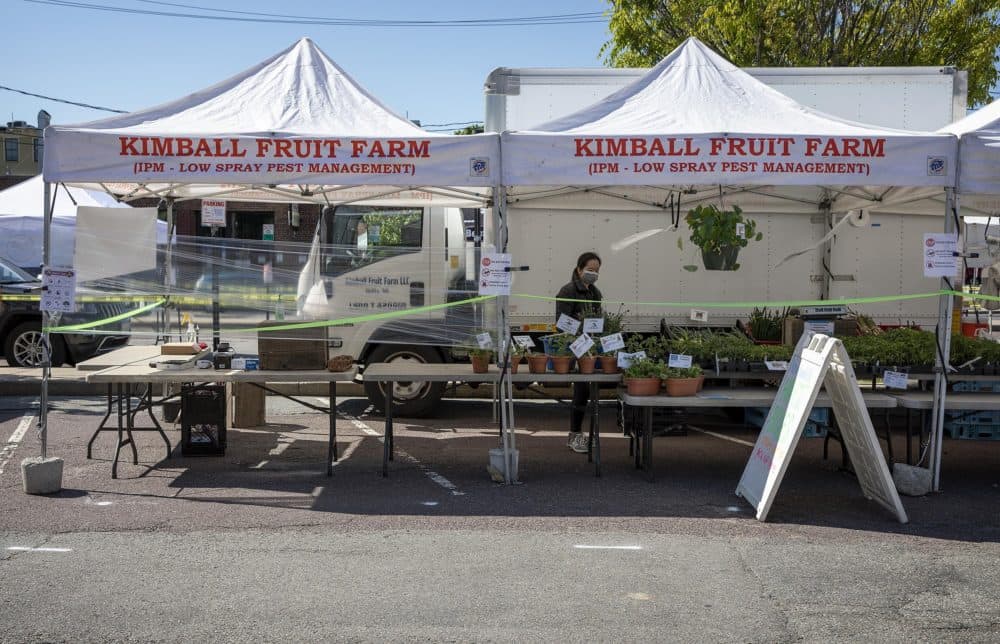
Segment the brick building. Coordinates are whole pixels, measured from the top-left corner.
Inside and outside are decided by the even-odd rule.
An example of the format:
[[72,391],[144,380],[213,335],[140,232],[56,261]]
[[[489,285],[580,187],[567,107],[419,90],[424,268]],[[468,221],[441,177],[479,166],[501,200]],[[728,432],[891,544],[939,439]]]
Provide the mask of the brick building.
[[42,132],[49,123],[50,115],[43,110],[38,113],[38,125],[34,126],[25,121],[11,121],[0,127],[0,190],[12,186],[40,173],[42,166],[43,140]]

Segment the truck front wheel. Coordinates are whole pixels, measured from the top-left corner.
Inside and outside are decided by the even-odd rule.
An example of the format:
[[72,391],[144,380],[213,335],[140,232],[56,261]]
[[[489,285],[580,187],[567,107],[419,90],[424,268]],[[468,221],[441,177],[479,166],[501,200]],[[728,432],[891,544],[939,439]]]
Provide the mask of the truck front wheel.
[[[395,382],[393,394],[393,416],[420,417],[428,416],[442,397],[444,389],[444,382]],[[367,364],[382,362],[442,363],[442,359],[439,353],[431,347],[386,344],[376,347],[368,357]],[[384,413],[385,393],[388,383],[380,383],[364,381],[366,396],[377,410]]]

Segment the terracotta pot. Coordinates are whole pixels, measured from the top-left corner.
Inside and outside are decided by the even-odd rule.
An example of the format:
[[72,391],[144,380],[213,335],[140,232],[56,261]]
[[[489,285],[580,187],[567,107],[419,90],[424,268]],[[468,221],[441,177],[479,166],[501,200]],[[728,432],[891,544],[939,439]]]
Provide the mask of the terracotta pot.
[[703,389],[705,378],[704,374],[702,374],[698,376],[698,382],[697,391],[701,391]]
[[698,392],[700,382],[698,377],[692,378],[670,378],[665,381],[666,385],[666,391],[668,396],[691,396]]
[[592,374],[595,372],[597,357],[595,356],[584,356],[577,359],[577,365],[581,374]]
[[473,373],[487,373],[489,368],[490,360],[490,356],[470,356]]
[[541,374],[546,372],[548,356],[544,354],[532,354],[527,357],[528,365],[530,373]]
[[619,368],[617,364],[617,354],[609,356],[601,356],[601,368],[603,373],[608,374],[614,374],[619,372]]
[[553,365],[553,371],[558,374],[568,374],[572,367],[573,356],[568,356],[560,355],[558,356],[548,356]]
[[510,372],[515,375],[518,371],[518,367],[522,360],[523,355],[512,355],[510,359]]
[[659,378],[625,378],[624,381],[626,385],[627,393],[634,396],[648,396],[657,395],[659,392],[661,381]]

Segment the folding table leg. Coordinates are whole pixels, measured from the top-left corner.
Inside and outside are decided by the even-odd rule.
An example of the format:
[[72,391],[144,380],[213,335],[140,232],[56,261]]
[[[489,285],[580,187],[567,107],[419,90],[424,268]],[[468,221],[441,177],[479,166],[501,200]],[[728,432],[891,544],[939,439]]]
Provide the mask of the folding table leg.
[[600,444],[599,421],[599,389],[597,383],[590,383],[591,415],[591,432],[590,443],[592,448],[595,465],[595,476],[601,477],[601,455]]
[[112,468],[112,478],[117,479],[117,468],[119,459],[120,451],[123,446],[123,401],[122,384],[116,385],[117,394],[117,443]]
[[134,426],[134,419],[135,413],[132,409],[131,401],[132,399],[132,390],[130,385],[126,385],[126,419],[125,430],[128,437],[127,441],[130,445],[133,456],[133,464],[138,464],[138,456],[136,444],[133,432]]
[[88,442],[86,458],[91,460],[92,456],[92,446],[98,436],[103,430],[106,423],[113,411],[113,385],[108,382],[107,389],[107,408],[106,413],[92,436]]
[[332,476],[333,467],[332,462],[338,459],[336,444],[336,382],[331,380],[328,387],[329,400],[330,400],[328,412],[329,418],[329,437],[328,446],[327,465],[326,472],[327,476]]
[[652,462],[652,407],[644,407],[643,438],[644,443],[643,452],[644,468],[646,471],[648,480],[653,481]]

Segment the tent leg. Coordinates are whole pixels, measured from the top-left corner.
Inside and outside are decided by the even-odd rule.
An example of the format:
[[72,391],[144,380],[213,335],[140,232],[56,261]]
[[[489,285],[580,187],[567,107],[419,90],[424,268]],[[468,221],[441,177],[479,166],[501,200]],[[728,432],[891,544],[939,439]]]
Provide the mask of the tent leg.
[[[944,421],[947,392],[947,371],[949,363],[954,296],[948,293],[940,296],[937,340],[940,350],[935,359],[935,380],[929,466],[932,471],[932,489],[940,492],[940,478]],[[944,233],[957,233],[955,218],[958,208],[958,199],[953,188],[946,188],[945,217]],[[952,284],[946,277],[941,280],[941,291],[957,290],[957,285]]]

